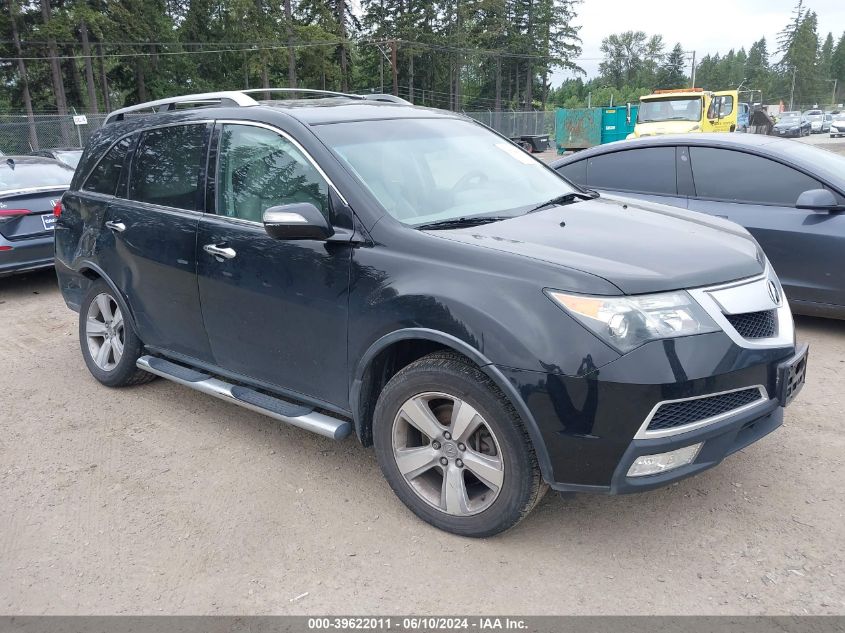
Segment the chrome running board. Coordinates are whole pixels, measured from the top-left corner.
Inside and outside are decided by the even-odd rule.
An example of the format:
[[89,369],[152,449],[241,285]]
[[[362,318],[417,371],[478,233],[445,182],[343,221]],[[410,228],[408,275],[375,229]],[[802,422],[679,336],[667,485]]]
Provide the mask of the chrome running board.
[[300,428],[337,440],[347,437],[352,431],[350,422],[317,412],[311,407],[296,404],[262,393],[250,388],[226,382],[203,372],[157,357],[147,355],[139,358],[136,364],[138,368],[201,392]]

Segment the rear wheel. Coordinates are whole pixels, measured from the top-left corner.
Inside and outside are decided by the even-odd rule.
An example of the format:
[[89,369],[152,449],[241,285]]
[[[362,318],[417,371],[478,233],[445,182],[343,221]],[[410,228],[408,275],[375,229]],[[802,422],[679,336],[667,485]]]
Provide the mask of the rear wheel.
[[436,353],[418,360],[402,370],[388,382],[381,394],[374,413],[374,443],[379,464],[390,486],[408,508],[424,520],[441,529],[460,535],[478,537],[489,536],[510,528],[527,515],[545,492],[533,448],[521,421],[510,403],[486,375],[458,354]]
[[100,280],[93,284],[84,297],[79,314],[79,335],[82,354],[89,371],[102,384],[112,387],[117,387],[144,383],[154,379],[154,375],[137,368],[136,362],[143,352],[143,345],[126,317],[126,305],[104,281]]

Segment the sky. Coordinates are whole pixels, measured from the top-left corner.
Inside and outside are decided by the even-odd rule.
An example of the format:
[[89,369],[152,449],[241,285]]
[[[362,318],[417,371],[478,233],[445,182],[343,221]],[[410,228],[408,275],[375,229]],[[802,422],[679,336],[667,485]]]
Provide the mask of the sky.
[[[662,34],[668,50],[679,41],[686,51],[697,51],[698,60],[708,53],[727,53],[731,48],[748,50],[753,42],[765,35],[771,53],[775,52],[777,35],[789,21],[796,0],[730,0],[695,2],[683,0],[584,0],[577,7],[578,16],[576,23],[581,26],[582,52],[578,63],[587,73],[588,78],[597,75],[601,56],[600,47],[602,39],[610,34],[640,29],[649,35]],[[821,37],[833,31],[835,43],[845,30],[845,0],[805,0],[805,6],[817,13]],[[559,71],[554,74],[553,85],[557,85],[572,74]]]

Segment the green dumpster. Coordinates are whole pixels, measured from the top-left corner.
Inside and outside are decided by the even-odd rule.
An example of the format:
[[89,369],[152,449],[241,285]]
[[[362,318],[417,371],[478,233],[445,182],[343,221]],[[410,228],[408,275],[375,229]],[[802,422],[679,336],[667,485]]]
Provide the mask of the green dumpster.
[[626,105],[619,107],[610,107],[602,108],[601,123],[601,144],[603,144],[625,139],[629,134],[633,132],[637,117],[638,105]]
[[568,150],[584,149],[601,143],[601,120],[602,114],[600,108],[579,109],[559,108],[556,112],[555,138],[558,155]]

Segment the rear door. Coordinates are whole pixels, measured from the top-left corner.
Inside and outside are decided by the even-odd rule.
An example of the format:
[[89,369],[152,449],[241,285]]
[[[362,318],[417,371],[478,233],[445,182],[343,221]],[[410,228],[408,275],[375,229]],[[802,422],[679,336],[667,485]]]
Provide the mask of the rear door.
[[758,241],[777,272],[789,299],[836,305],[842,304],[842,272],[845,268],[845,215],[796,209],[795,202],[803,191],[825,187],[822,183],[798,170],[765,157],[727,149],[694,146],[689,148],[696,195],[690,199],[689,208],[727,218],[747,228]]
[[128,182],[118,186],[118,194],[108,205],[97,246],[101,264],[109,276],[125,294],[135,318],[140,337],[148,346],[205,361],[212,360],[202,321],[196,275],[196,232],[204,202],[203,188],[208,141],[212,127],[211,123],[199,122],[158,127],[139,133],[130,160]]
[[[216,208],[216,214],[202,217],[198,235],[198,277],[204,321],[217,366],[315,403],[325,403],[341,409],[348,407],[348,387],[346,365],[349,275],[351,260],[351,244],[321,240],[276,240],[266,233],[261,220],[266,208],[297,202],[311,202],[332,222],[328,182],[304,150],[291,137],[267,126],[245,122],[220,125],[219,150],[209,195]],[[203,250],[207,245],[230,250],[225,258]]]
[[660,146],[612,152],[589,157],[586,161],[586,185],[589,188],[616,194],[626,197],[640,199],[680,207],[686,207],[686,198],[679,193],[676,166],[676,148],[672,146]]

